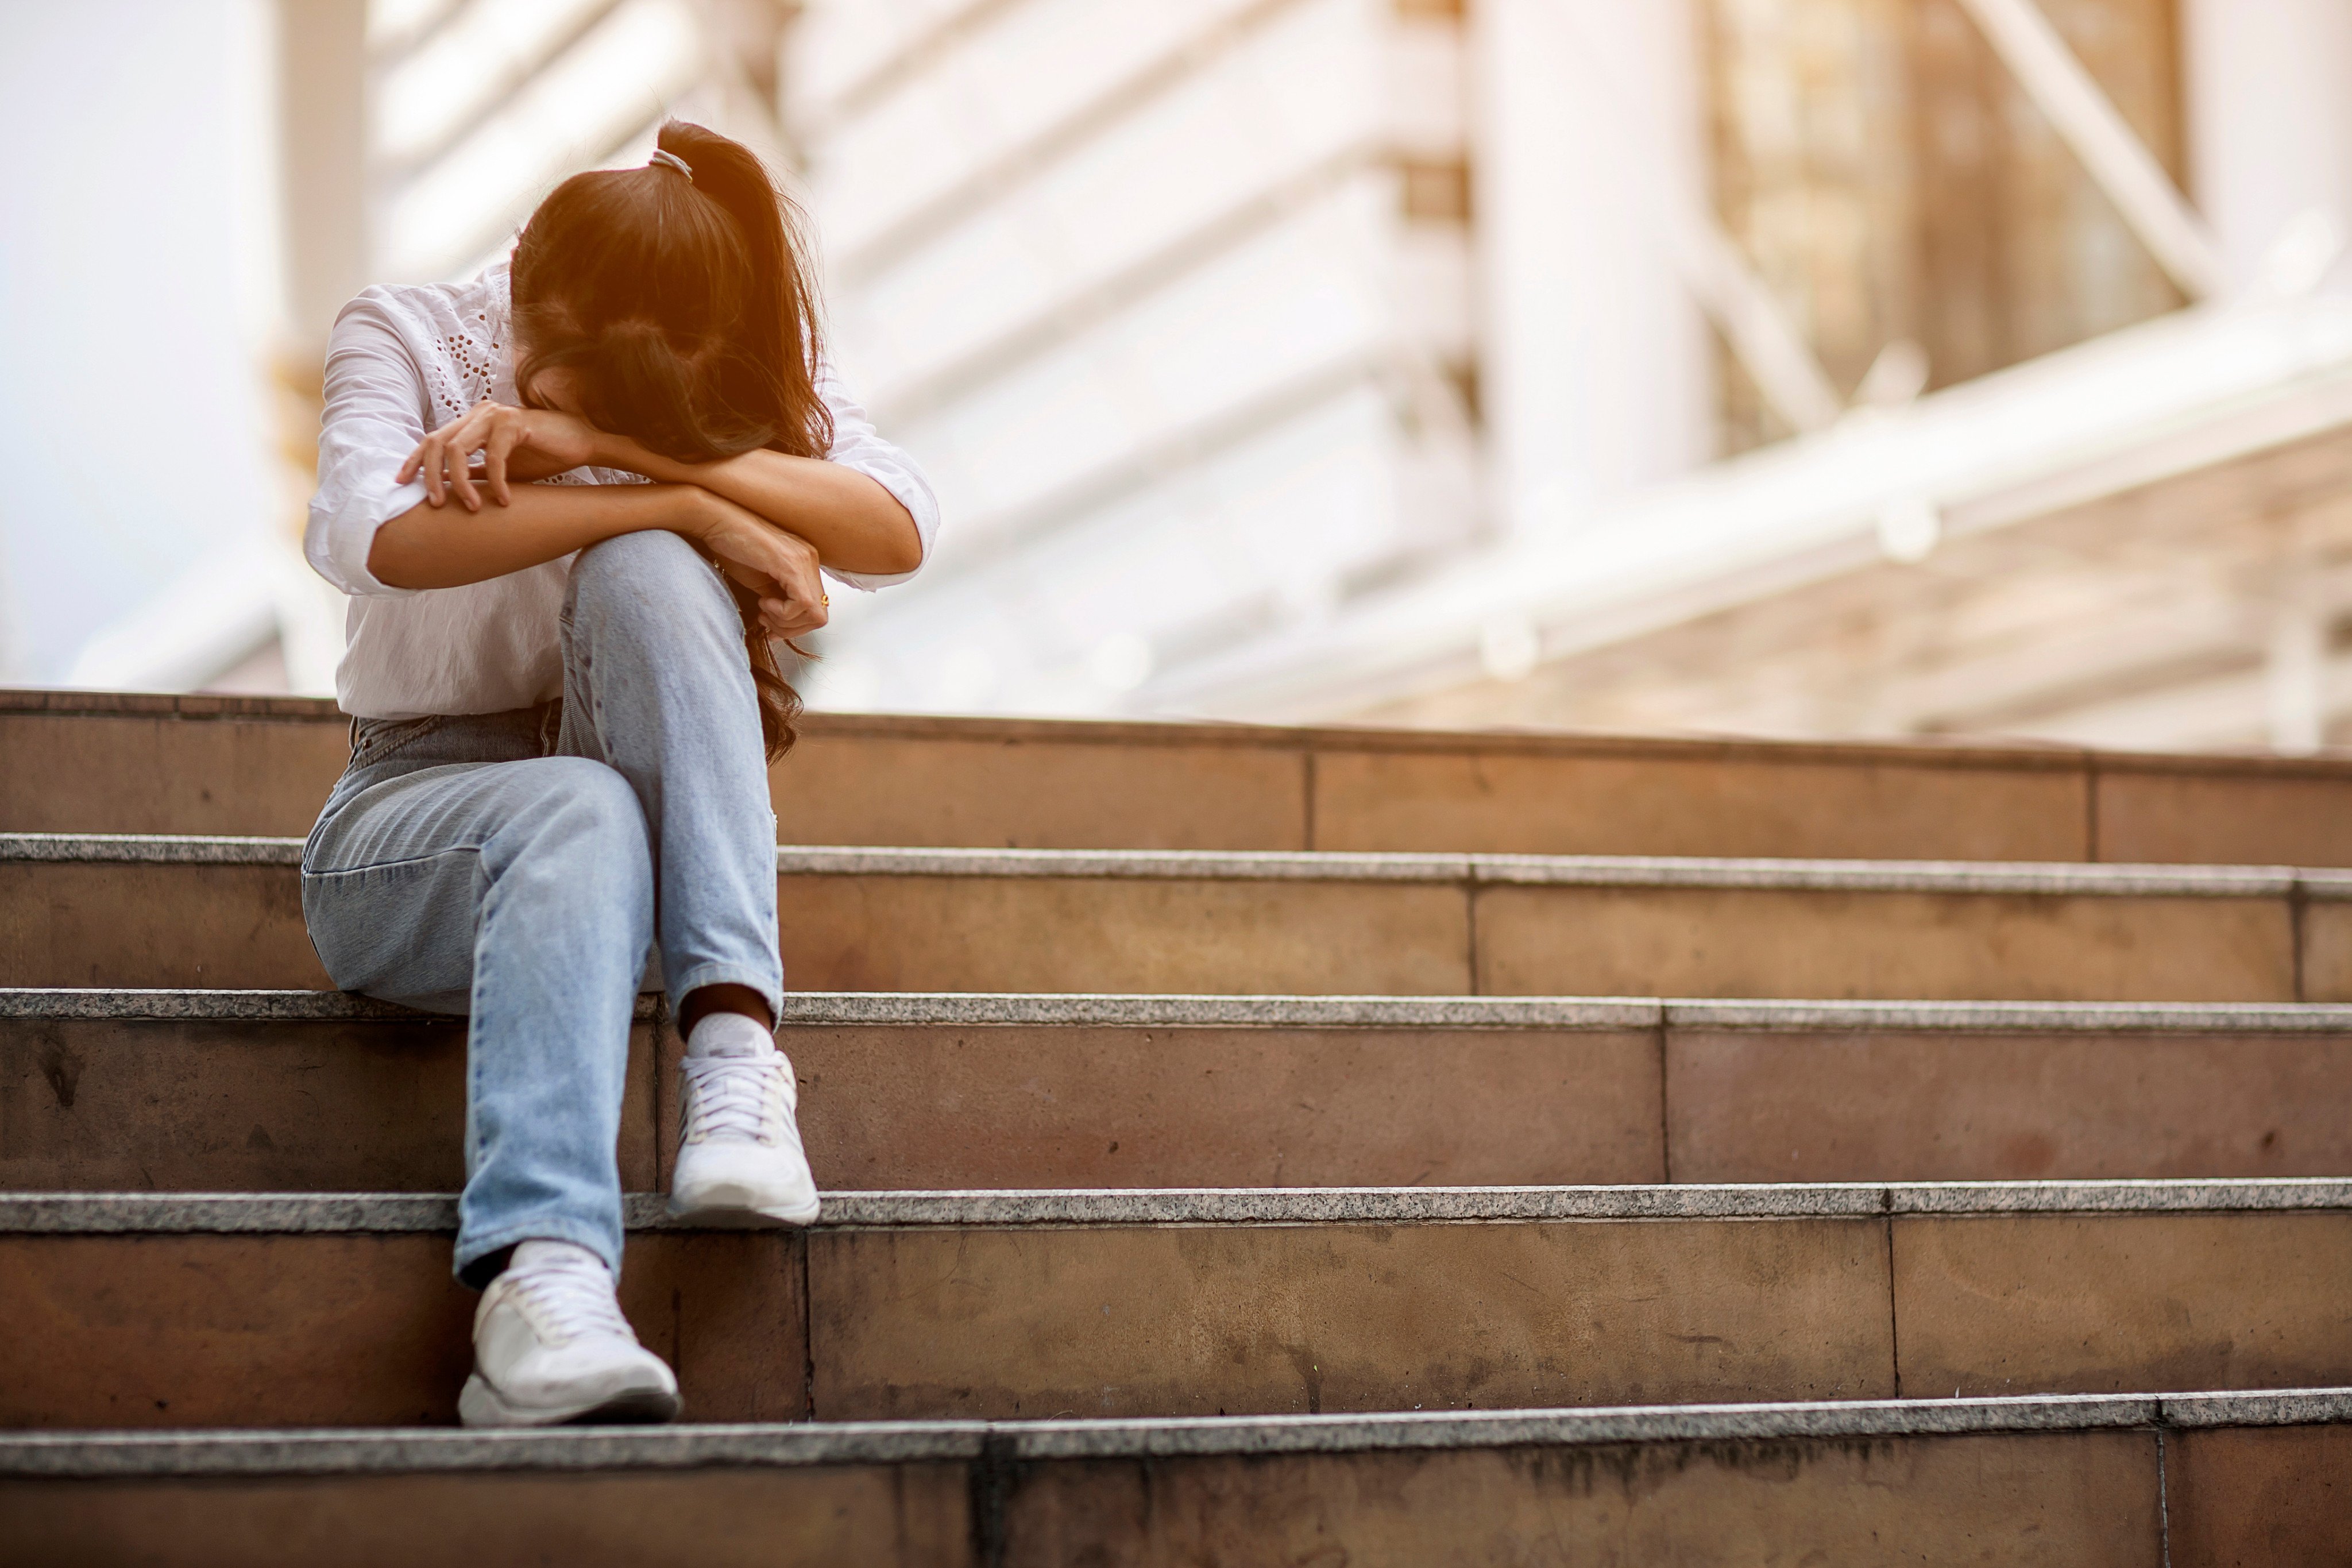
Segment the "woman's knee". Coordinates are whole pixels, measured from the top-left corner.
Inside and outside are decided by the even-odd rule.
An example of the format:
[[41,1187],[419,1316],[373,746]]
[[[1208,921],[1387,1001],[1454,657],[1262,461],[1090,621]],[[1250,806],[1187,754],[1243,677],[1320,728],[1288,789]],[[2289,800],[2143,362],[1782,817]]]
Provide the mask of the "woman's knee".
[[575,623],[585,616],[604,625],[617,620],[671,626],[699,612],[731,619],[735,613],[731,599],[715,569],[683,537],[664,531],[649,531],[616,536],[583,550],[574,561],[567,591],[566,613]]

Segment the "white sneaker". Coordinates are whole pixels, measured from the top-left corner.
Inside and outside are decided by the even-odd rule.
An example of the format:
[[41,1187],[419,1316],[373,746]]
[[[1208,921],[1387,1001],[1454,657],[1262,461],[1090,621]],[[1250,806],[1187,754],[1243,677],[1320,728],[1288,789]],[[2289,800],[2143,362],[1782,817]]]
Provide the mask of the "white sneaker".
[[680,1405],[675,1376],[662,1360],[640,1345],[617,1304],[611,1273],[597,1257],[572,1244],[526,1241],[516,1249],[514,1260],[485,1290],[475,1319],[476,1369],[461,1392],[458,1413],[465,1426],[539,1426],[572,1423],[669,1422]]
[[818,1217],[819,1197],[795,1123],[796,1087],[789,1060],[772,1048],[757,1056],[687,1056],[681,1068],[681,1137],[667,1211],[673,1215],[752,1225],[773,1224],[805,1225]]

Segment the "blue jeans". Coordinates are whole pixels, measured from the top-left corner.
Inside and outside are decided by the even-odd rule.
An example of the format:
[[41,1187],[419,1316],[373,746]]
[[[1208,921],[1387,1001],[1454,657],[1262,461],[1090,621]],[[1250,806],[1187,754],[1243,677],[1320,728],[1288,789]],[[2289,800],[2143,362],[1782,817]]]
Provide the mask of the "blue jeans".
[[562,700],[541,708],[494,714],[356,722],[352,757],[306,844],[301,881],[307,928],[337,986],[434,1011],[469,1015],[466,1169],[455,1267],[461,1280],[484,1284],[512,1245],[533,1237],[571,1241],[593,1249],[618,1274],[624,1237],[616,1146],[634,1003],[652,952],[673,1005],[708,984],[746,985],[781,1008],[775,838],[759,716],[737,608],[715,570],[676,534],[643,531],[598,543],[577,557],[562,619]]

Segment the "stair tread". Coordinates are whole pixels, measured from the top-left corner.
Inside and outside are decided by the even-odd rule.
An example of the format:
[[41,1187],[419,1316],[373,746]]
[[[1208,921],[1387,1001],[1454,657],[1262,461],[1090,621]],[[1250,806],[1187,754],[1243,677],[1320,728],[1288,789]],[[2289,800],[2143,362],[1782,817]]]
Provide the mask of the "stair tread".
[[[1763,1031],[1841,1029],[1997,1032],[2326,1033],[2352,1028],[2352,1003],[1989,1002],[1589,997],[1316,995],[1109,993],[810,992],[787,994],[780,1026],[982,1026],[1619,1030],[1667,1026]],[[451,1018],[350,993],[262,988],[0,987],[0,1018],[156,1020],[451,1022]],[[649,996],[637,1005],[640,1021],[651,1017],[656,1005]]]
[[[1724,761],[1773,759],[1988,770],[2073,771],[2090,764],[2104,772],[2187,772],[2252,776],[2341,778],[2352,772],[2352,760],[2339,755],[2294,756],[2262,752],[2137,751],[2042,742],[1952,737],[1855,740],[1777,739],[1736,735],[1664,735],[1534,729],[1447,729],[1350,724],[1271,724],[1212,721],[1066,719],[835,711],[803,713],[795,726],[809,740],[847,735],[892,739],[1159,745],[1550,756],[1649,756]],[[332,699],[210,693],[121,692],[79,689],[0,688],[0,713],[53,720],[150,718],[205,721],[304,721],[341,730],[351,721]]]
[[2352,1419],[2352,1387],[2270,1390],[1579,1407],[1534,1410],[1053,1420],[825,1422],[481,1431],[431,1427],[0,1432],[0,1475],[107,1476],[699,1467],[719,1464],[805,1465],[996,1458],[1032,1460],[1594,1445],[1659,1441],[1864,1437],[2099,1430],[2156,1426],[2188,1428],[2280,1426]]
[[[2294,893],[2320,899],[2352,900],[2352,870],[2295,867],[2008,861],[1332,851],[1132,850],[782,845],[776,854],[781,875],[1018,877],[1414,882],[1748,889],[2140,896],[2274,897]],[[0,861],[192,865],[299,866],[304,840],[289,837],[133,834],[0,833]]]
[[[1494,1221],[1777,1219],[1934,1215],[2272,1213],[2352,1209],[2352,1178],[2259,1177],[2214,1180],[2182,1178],[1950,1182],[1768,1183],[1446,1187],[1236,1187],[827,1191],[816,1228],[1200,1226],[1410,1225]],[[0,1194],[0,1234],[144,1235],[408,1233],[456,1229],[456,1194],[383,1193],[30,1193]],[[625,1194],[625,1220],[632,1230],[696,1230],[705,1226],[667,1216],[660,1193]]]
[[[779,850],[795,915],[782,932],[787,971],[819,990],[1493,994],[2238,1001],[2343,1000],[2352,969],[2352,873],[2269,866],[2163,867],[2053,862],[1823,861],[1612,857],[969,850],[843,847]],[[149,836],[0,835],[0,879],[16,890],[16,940],[0,943],[0,982],[19,985],[229,984],[326,987],[295,898],[297,841]]]

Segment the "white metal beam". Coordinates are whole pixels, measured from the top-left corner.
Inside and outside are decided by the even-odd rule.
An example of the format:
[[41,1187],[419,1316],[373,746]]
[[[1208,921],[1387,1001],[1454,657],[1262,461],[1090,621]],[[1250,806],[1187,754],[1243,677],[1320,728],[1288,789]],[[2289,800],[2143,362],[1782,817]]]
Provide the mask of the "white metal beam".
[[872,279],[1041,174],[1216,65],[1301,0],[1248,0],[1236,8],[1221,14],[1025,138],[976,165],[841,257],[834,268],[838,280],[853,284]]
[[1115,270],[1064,289],[1028,317],[1016,321],[944,363],[928,367],[906,383],[877,387],[872,395],[874,417],[884,428],[900,427],[1022,369],[1046,353],[1096,331],[1125,310],[1269,230],[1360,173],[1378,167],[1386,149],[1378,143],[1357,142],[1259,187]]
[[[1629,205],[1638,214],[1774,411],[1795,430],[1808,433],[1826,429],[1842,416],[1845,405],[1804,336],[1729,235],[1696,203],[1649,189],[1634,180],[1622,182]],[[1591,36],[1579,6],[1559,3],[1555,11],[1587,44],[1575,57],[1588,62],[1585,88],[1611,106],[1612,119],[1621,126],[1639,122],[1603,64],[1608,53]]]
[[1828,433],[1763,449],[1633,498],[1571,531],[1478,553],[1413,586],[1350,605],[1328,625],[1166,673],[1139,693],[1138,710],[1289,718],[1326,716],[1475,679],[1480,634],[1505,616],[1533,627],[1549,659],[1875,561],[1874,521],[1891,500],[1915,497],[1942,508],[1957,531],[2021,521],[2061,502],[2068,477],[2095,472],[2111,487],[2130,486],[2227,456],[2204,437],[2217,424],[2239,431],[2241,451],[2352,423],[2352,304],[2323,296],[2257,310],[2169,316],[1925,397],[1905,409],[1845,422]]
[[1844,404],[1811,346],[1731,237],[1706,215],[1664,207],[1655,216],[1678,270],[1775,412],[1796,430],[1811,433],[1827,428],[1843,415]]
[[[371,174],[379,186],[390,193],[409,184],[476,136],[509,106],[516,94],[604,25],[624,0],[593,0],[592,4],[505,61],[467,104],[422,142],[383,160]],[[386,74],[397,71],[415,58],[417,50],[384,49],[371,63],[373,70]]]
[[961,4],[922,26],[915,35],[809,113],[805,130],[821,135],[864,113],[929,69],[968,38],[1025,4],[1027,0],[961,0]]
[[1344,353],[1258,391],[1191,423],[1157,435],[1133,450],[1110,455],[1102,462],[1042,494],[960,521],[954,556],[959,574],[1003,560],[1049,533],[1207,461],[1383,376],[1409,378],[1422,368],[1416,356],[1405,350],[1377,347]]
[[365,0],[278,0],[279,158],[285,212],[287,312],[296,339],[322,360],[327,334],[341,306],[370,280],[370,220],[366,171],[367,55]]
[[2076,155],[2165,272],[2192,300],[2210,298],[2223,290],[2224,270],[2219,248],[2210,230],[2109,99],[2032,0],[1959,0],[2011,73]]

